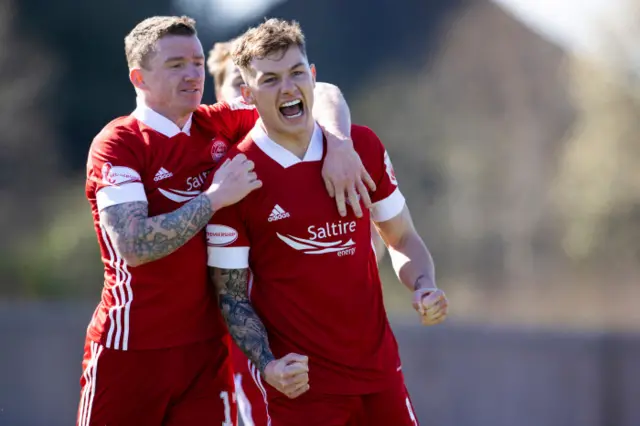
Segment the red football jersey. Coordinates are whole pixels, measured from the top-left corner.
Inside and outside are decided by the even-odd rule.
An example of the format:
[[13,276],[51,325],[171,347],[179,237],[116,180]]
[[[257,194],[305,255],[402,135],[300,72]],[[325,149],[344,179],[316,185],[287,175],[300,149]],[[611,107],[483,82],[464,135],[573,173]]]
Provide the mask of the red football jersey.
[[129,116],[118,118],[107,125],[96,137],[91,145],[87,166],[86,195],[90,203],[104,267],[104,285],[101,299],[87,331],[89,338],[109,348],[122,350],[162,348],[191,343],[227,333],[211,290],[205,263],[207,254],[204,233],[198,235],[167,257],[136,267],[130,267],[115,249],[100,221],[99,212],[104,208],[121,203],[140,201],[148,202],[149,217],[173,211],[202,192],[207,175],[221,158],[225,156],[231,141],[240,140],[255,124],[257,112],[247,105],[221,103],[211,106],[200,106],[182,129],[139,101],[136,110]]
[[397,345],[386,316],[377,265],[371,243],[370,219],[380,222],[391,219],[402,211],[405,201],[397,186],[391,163],[381,142],[369,128],[358,126],[351,127],[354,146],[377,185],[377,190],[370,195],[375,207],[358,220],[352,212],[345,218],[340,217],[333,199],[327,193],[321,174],[326,143],[317,125],[303,161],[270,139],[258,123],[245,140],[231,149],[229,158],[241,152],[254,162],[256,173],[263,182],[262,188],[249,194],[244,200],[215,214],[207,227],[208,264],[213,267],[232,269],[249,267],[253,271],[248,293],[253,307],[264,323],[274,355],[279,358],[292,351],[309,357],[311,387],[320,392],[335,394],[360,394],[382,390],[396,379],[400,363]]

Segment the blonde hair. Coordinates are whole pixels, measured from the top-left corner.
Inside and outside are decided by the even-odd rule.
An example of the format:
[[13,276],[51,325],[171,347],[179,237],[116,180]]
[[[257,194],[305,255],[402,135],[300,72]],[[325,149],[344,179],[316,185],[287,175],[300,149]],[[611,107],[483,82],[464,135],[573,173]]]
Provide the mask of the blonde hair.
[[207,61],[207,67],[210,75],[213,77],[214,81],[215,91],[218,92],[226,76],[227,66],[226,68],[227,61],[231,60],[231,52],[234,44],[234,40],[224,42],[219,42],[215,43],[209,53]]

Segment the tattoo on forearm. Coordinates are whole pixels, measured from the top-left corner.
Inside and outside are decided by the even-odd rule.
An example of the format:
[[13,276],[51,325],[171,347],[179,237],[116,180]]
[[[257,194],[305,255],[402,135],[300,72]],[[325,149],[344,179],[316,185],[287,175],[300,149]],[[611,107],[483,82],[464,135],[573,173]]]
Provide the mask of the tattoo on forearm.
[[214,213],[207,195],[201,194],[178,209],[172,212],[148,218],[148,206],[146,202],[134,202],[115,205],[104,209],[101,213],[101,221],[120,252],[124,256],[129,256],[136,259],[137,264],[147,263],[164,257],[172,253],[182,246],[204,228]]
[[266,330],[262,322],[253,309],[248,298],[248,269],[226,269],[210,268],[211,278],[218,290],[220,308],[231,335],[238,346],[258,368],[261,373],[268,363],[275,359],[270,349]]

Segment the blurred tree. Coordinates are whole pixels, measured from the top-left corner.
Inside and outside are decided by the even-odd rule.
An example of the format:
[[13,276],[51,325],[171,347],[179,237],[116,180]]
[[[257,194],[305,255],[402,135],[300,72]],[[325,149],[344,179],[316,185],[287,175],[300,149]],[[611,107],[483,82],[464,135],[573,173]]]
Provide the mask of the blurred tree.
[[[391,0],[374,1],[362,0],[325,0],[321,1],[288,1],[276,6],[265,16],[299,20],[307,38],[307,48],[310,60],[318,66],[318,79],[339,85],[348,95],[359,88],[367,76],[375,72],[380,65],[390,62],[400,62],[406,70],[416,71],[425,64],[438,49],[444,22],[467,5],[468,0],[406,0],[401,3]],[[258,24],[264,17],[260,17],[242,26],[239,30],[217,35],[226,38],[234,36],[248,26]],[[388,79],[393,80],[398,77],[389,74]]]
[[19,269],[16,264],[16,257],[20,247],[27,237],[48,220],[47,215],[50,210],[53,192],[58,189],[56,178],[59,172],[59,136],[55,127],[55,115],[50,113],[55,110],[51,95],[60,78],[60,63],[57,57],[30,36],[15,18],[15,6],[10,0],[0,0],[0,100],[0,132],[3,136],[0,140],[0,227],[3,237],[0,241],[0,272],[2,293],[13,294],[20,292]]
[[640,126],[637,119],[640,107],[636,93],[620,82],[625,80],[616,78],[620,69],[608,69],[583,58],[573,57],[570,63],[571,77],[571,94],[580,114],[562,157],[562,164],[554,193],[555,205],[564,220],[563,246],[571,258],[579,261],[601,259],[600,266],[621,261],[637,263],[639,251],[637,247],[640,200],[640,146],[637,142]]
[[[546,229],[553,218],[546,199],[558,166],[554,158],[563,144],[562,140],[573,119],[573,112],[558,71],[564,60],[563,52],[527,29],[490,2],[476,2],[442,26],[442,42],[431,66],[415,72],[407,71],[401,60],[379,70],[375,80],[366,80],[355,107],[365,123],[370,123],[386,141],[397,168],[399,178],[414,210],[414,219],[420,231],[427,236],[437,256],[440,271],[446,276],[463,277],[469,285],[520,286],[539,280],[539,263],[553,253],[549,249],[558,239]],[[536,249],[541,243],[545,248],[544,256]],[[426,186],[428,182],[439,182],[438,186]],[[423,58],[431,52],[423,51]]]
[[69,174],[83,171],[90,142],[105,124],[120,115],[126,115],[135,108],[135,94],[129,82],[124,53],[124,36],[141,20],[150,16],[171,14],[171,0],[113,0],[106,2],[96,2],[76,0],[19,0],[18,25],[37,38],[38,42],[59,59],[64,66],[64,71],[58,83],[53,87],[58,123],[62,138],[59,148],[63,153],[63,165]]
[[3,133],[0,162],[0,201],[3,207],[0,213],[0,226],[5,237],[0,244],[1,294],[14,296],[74,294],[79,295],[95,294],[101,283],[101,269],[89,209],[83,195],[85,161],[90,142],[103,125],[117,116],[126,114],[134,108],[135,95],[128,81],[124,56],[124,35],[140,20],[148,16],[171,13],[170,2],[151,1],[96,3],[67,0],[52,2],[36,0],[22,0],[17,3],[0,0],[0,55],[2,79],[0,85],[3,113],[0,119],[0,128]]

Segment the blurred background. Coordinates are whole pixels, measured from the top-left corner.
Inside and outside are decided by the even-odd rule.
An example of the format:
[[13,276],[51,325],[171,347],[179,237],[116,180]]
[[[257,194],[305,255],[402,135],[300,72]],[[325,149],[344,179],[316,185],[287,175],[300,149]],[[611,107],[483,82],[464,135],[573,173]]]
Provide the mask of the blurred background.
[[[135,95],[127,77],[122,38],[139,21],[151,15],[187,14],[197,19],[200,38],[207,52],[215,41],[227,40],[268,16],[299,20],[306,34],[310,59],[318,66],[318,79],[337,84],[345,94],[355,122],[372,127],[386,144],[418,229],[436,258],[439,283],[451,299],[451,316],[446,325],[424,330],[412,314],[408,292],[396,281],[387,258],[382,263],[387,306],[401,346],[405,374],[421,424],[445,426],[640,426],[640,332],[640,119],[640,3],[636,0],[402,0],[304,0],[150,0],[95,2],[76,0],[0,0],[0,262],[0,426],[73,425],[78,401],[84,331],[102,288],[102,271],[88,203],[84,197],[85,162],[91,139],[108,121],[135,109]],[[214,102],[209,79],[204,102]]]

